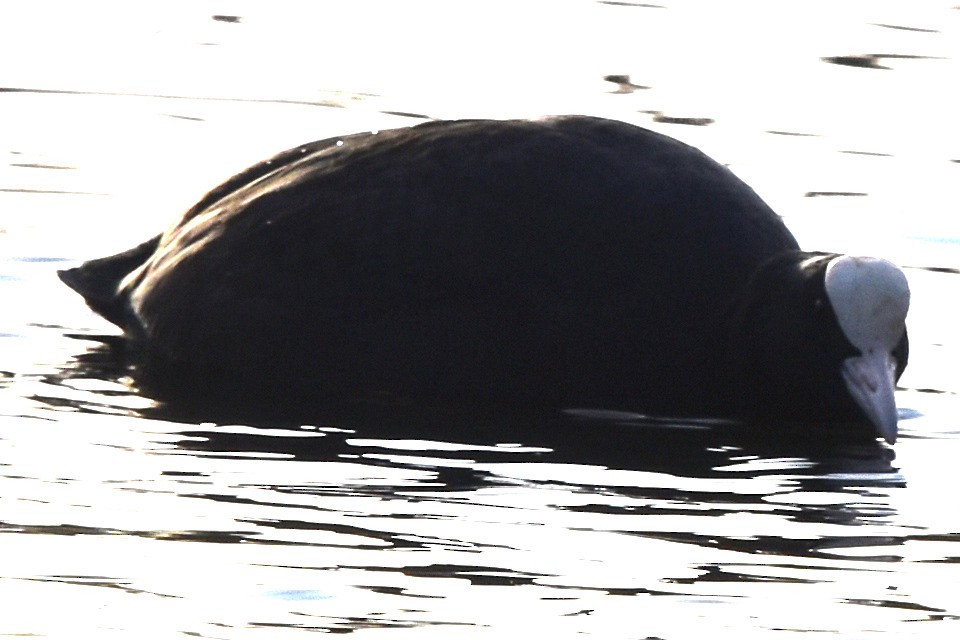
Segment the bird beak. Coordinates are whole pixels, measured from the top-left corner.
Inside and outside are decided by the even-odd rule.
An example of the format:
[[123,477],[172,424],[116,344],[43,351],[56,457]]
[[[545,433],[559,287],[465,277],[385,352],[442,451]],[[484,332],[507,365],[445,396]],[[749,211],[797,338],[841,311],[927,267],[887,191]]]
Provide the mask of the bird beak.
[[871,349],[864,355],[848,358],[843,362],[842,373],[847,389],[853,398],[877,430],[879,436],[890,444],[895,443],[898,429],[898,415],[894,395],[896,363],[892,355],[881,349]]

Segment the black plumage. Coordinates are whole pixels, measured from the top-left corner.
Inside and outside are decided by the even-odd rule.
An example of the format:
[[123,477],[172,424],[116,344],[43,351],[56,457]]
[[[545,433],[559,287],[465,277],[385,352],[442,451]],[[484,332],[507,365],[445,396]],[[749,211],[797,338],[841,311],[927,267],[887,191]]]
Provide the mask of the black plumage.
[[671,415],[866,421],[843,387],[837,367],[851,349],[824,301],[823,280],[777,215],[733,173],[690,146],[638,127],[604,119],[572,116],[530,121],[449,121],[323,140],[290,150],[239,174],[208,194],[161,236],[123,254],[90,262],[60,274],[97,312],[124,329],[134,346],[139,379],[160,397],[213,396],[275,401],[379,396],[487,402],[542,408],[593,406]]

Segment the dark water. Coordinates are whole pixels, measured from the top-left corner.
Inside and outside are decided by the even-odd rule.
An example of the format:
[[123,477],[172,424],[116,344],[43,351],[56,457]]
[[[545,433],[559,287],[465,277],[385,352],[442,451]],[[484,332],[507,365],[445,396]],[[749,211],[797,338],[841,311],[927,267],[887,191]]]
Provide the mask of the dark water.
[[[0,72],[0,601],[0,637],[298,637],[310,632],[462,637],[524,633],[612,638],[768,637],[806,630],[843,638],[954,638],[960,630],[960,521],[953,494],[960,443],[960,340],[955,309],[960,293],[960,127],[956,124],[960,13],[950,2],[792,4],[748,2],[572,2],[458,4],[422,2],[192,3],[183,9],[111,3],[37,2],[0,10],[0,52],[9,63]],[[176,414],[135,393],[110,350],[116,334],[55,279],[55,269],[125,248],[154,234],[208,187],[251,162],[306,139],[417,122],[419,117],[499,116],[587,112],[637,122],[696,144],[733,168],[779,211],[806,248],[883,255],[904,266],[912,287],[911,362],[898,390],[902,435],[895,447],[813,448],[784,442],[748,443],[730,424],[678,423],[588,410],[541,422],[418,407],[336,407],[303,425]]]

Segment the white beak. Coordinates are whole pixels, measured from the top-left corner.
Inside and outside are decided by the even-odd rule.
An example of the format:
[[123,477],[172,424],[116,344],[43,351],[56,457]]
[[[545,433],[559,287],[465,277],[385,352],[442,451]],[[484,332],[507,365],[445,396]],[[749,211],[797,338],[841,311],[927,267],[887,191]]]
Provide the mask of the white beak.
[[879,434],[889,444],[895,443],[898,429],[898,414],[894,395],[896,363],[893,357],[883,349],[870,349],[864,355],[848,358],[843,362],[842,371],[846,386],[850,394],[876,428]]

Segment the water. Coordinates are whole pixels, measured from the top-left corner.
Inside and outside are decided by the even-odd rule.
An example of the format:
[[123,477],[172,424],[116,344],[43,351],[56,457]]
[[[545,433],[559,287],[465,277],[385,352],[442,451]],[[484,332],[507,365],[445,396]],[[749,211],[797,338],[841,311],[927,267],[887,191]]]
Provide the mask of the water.
[[[766,637],[809,631],[847,638],[955,638],[960,628],[960,519],[953,498],[955,460],[960,454],[960,343],[954,309],[960,293],[959,141],[960,11],[954,2],[519,2],[358,2],[12,3],[0,14],[0,344],[0,636],[283,638],[324,631],[426,637],[497,637],[519,633],[615,638]],[[884,255],[904,266],[913,291],[910,365],[900,384],[901,438],[896,447],[817,451],[784,444],[748,445],[724,424],[655,422],[628,415],[581,412],[545,429],[456,412],[426,417],[416,411],[332,412],[308,425],[214,424],[171,414],[129,388],[106,347],[115,332],[55,279],[54,270],[130,246],[154,234],[207,189],[233,172],[290,145],[339,133],[405,125],[430,117],[507,116],[585,112],[639,123],[695,144],[734,169],[780,212],[805,248]]]

